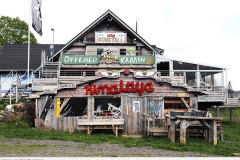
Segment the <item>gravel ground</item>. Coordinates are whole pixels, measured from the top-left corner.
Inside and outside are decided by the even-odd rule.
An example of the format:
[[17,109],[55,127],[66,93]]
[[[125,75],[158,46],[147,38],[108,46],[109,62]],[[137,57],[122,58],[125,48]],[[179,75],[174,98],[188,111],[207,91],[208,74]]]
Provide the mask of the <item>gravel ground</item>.
[[0,157],[207,157],[210,155],[199,154],[201,153],[187,152],[181,152],[166,150],[158,149],[154,149],[150,147],[144,147],[140,148],[132,147],[123,147],[122,145],[114,144],[89,144],[70,141],[48,140],[30,140],[14,138],[10,138],[10,139],[0,136]]

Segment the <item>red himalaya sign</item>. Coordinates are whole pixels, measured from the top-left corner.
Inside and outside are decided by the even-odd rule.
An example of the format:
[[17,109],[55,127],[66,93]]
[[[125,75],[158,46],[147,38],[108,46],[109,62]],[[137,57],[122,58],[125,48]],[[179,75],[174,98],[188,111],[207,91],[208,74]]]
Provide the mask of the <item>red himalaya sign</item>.
[[144,91],[148,92],[149,93],[154,91],[154,88],[152,82],[145,82],[147,83],[141,82],[127,82],[126,85],[122,84],[124,83],[123,80],[120,80],[120,84],[107,84],[95,85],[97,84],[90,85],[86,85],[84,86],[85,90],[85,94],[88,95],[88,94],[92,95],[96,94],[97,96],[100,92],[103,94],[108,93],[106,94],[111,94],[128,93],[134,93],[138,92],[140,97]]

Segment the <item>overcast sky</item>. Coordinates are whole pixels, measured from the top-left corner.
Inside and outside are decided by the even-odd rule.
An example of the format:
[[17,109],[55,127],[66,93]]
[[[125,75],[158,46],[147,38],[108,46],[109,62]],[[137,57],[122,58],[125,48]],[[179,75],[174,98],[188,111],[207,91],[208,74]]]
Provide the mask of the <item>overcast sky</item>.
[[[33,32],[39,43],[45,44],[49,44],[53,42],[53,33],[50,28],[54,28],[54,44],[65,44],[105,12],[109,9],[135,30],[136,16],[139,20],[139,34],[152,45],[156,45],[165,50],[164,55],[168,57],[185,61],[196,62],[202,64],[206,64],[228,68],[227,81],[231,81],[234,90],[240,90],[240,60],[238,59],[240,52],[240,1],[236,0],[146,0],[142,1],[138,0],[43,0],[42,5],[43,37],[39,36],[31,26],[31,31]],[[28,23],[29,21],[29,0],[0,0],[0,16],[18,17]]]

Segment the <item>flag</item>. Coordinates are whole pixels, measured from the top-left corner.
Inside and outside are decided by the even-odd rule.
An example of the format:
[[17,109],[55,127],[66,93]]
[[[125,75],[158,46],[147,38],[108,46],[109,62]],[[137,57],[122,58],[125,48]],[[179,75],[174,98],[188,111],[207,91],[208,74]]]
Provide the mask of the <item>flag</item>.
[[32,0],[32,26],[37,33],[41,36],[42,36],[42,19],[41,10],[42,0]]

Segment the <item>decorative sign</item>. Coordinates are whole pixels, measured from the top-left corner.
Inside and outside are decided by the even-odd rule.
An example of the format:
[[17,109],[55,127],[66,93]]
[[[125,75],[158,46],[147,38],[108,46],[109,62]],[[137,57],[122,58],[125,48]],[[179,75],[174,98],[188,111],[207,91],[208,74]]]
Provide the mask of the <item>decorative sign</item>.
[[57,89],[45,89],[44,92],[44,94],[56,94],[57,93]]
[[94,94],[98,95],[101,91],[102,94],[106,93],[109,94],[118,94],[123,92],[124,93],[133,93],[138,92],[140,97],[144,91],[150,92],[149,93],[154,91],[154,88],[152,82],[146,82],[148,83],[140,82],[136,82],[134,85],[134,82],[127,82],[125,86],[124,86],[123,82],[124,84],[123,80],[120,80],[120,84],[107,84],[95,85],[97,84],[89,85],[85,85],[84,87],[86,91],[85,92],[86,95],[91,94],[89,95],[94,95]]
[[146,65],[151,65],[155,63],[155,57],[153,56],[119,56],[119,64],[124,65],[128,65],[132,64],[135,65],[139,64]]
[[95,32],[95,43],[126,43],[127,35],[126,33],[120,32]]
[[120,75],[119,71],[115,70],[113,70],[109,71],[104,69],[101,69],[96,71],[96,76],[104,77],[111,78],[116,78],[120,77]]
[[127,51],[129,54],[133,54],[135,50],[135,49],[131,47],[132,48],[128,48]]
[[63,55],[62,58],[62,64],[74,65],[85,64],[99,64],[100,58],[100,56],[96,55],[87,56],[85,55]]
[[155,80],[157,81],[155,82],[171,82],[173,80],[170,78],[160,78]]
[[105,63],[110,64],[114,62],[117,62],[118,60],[118,55],[116,54],[117,53],[109,49],[108,49],[101,54],[103,61],[105,61]]
[[133,112],[140,112],[140,101],[133,101]]
[[76,84],[74,83],[75,84],[71,83],[69,84],[59,84],[59,88],[76,88]]
[[139,78],[147,78],[152,77],[157,73],[153,70],[140,71],[142,70],[138,71],[135,71],[134,73],[134,77]]

